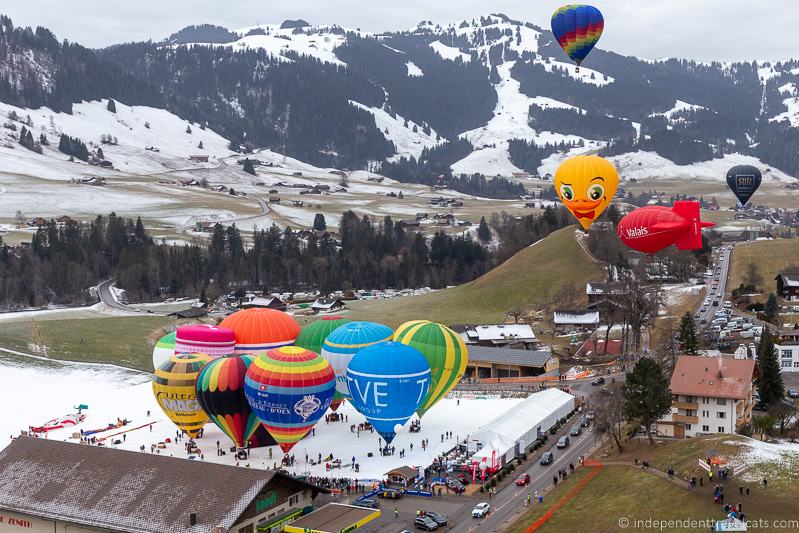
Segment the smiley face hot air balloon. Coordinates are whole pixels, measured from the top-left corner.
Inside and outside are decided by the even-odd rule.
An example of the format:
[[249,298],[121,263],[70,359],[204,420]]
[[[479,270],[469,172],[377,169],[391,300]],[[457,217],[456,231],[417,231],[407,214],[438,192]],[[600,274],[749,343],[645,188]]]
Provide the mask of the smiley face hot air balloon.
[[619,179],[618,173],[612,163],[601,157],[593,155],[572,157],[564,161],[558,168],[555,174],[554,181],[555,190],[564,205],[576,218],[586,231],[607,207],[615,195],[617,190]]
[[759,169],[751,165],[739,165],[733,167],[727,172],[726,179],[728,186],[736,196],[741,206],[745,206],[749,200],[759,187],[762,181],[762,175]]
[[246,373],[254,358],[247,355],[217,358],[205,365],[198,375],[196,386],[197,398],[202,408],[210,418],[234,443],[237,448],[244,448],[261,423],[249,406],[244,391]]
[[153,364],[153,368],[157,369],[175,353],[175,344],[176,332],[171,332],[159,339],[154,348],[152,356]]
[[328,408],[333,398],[335,389],[335,376],[329,363],[318,354],[297,346],[285,346],[271,350],[258,356],[249,367],[245,380],[245,394],[250,407],[285,453],[289,452],[293,446],[307,434]]
[[421,406],[429,391],[431,375],[430,367],[425,358],[418,350],[402,343],[390,341],[378,343],[361,350],[352,358],[346,372],[346,377],[352,397],[350,401],[359,412],[364,415],[387,443],[391,443],[398,429],[407,422],[416,410]]
[[416,412],[420,417],[444,396],[450,392],[462,377],[468,363],[468,353],[466,345],[460,336],[449,328],[443,325],[424,320],[417,320],[404,323],[395,331],[394,340],[415,348],[426,358],[431,370],[431,381],[429,392]]
[[159,406],[173,423],[192,439],[195,438],[209,419],[197,399],[196,387],[197,379],[202,369],[211,359],[205,354],[175,354],[156,370],[152,383],[153,393]]
[[346,370],[353,356],[362,349],[377,343],[391,340],[394,332],[387,326],[372,322],[350,322],[339,327],[329,334],[323,345],[321,354],[333,367],[336,377],[336,391],[338,399],[349,399],[349,392],[346,377]]
[[300,331],[298,324],[287,314],[277,310],[261,308],[252,308],[236,312],[227,317],[220,323],[220,327],[233,330],[236,339],[235,350],[235,355],[249,354],[255,356],[274,348],[293,344]]
[[551,29],[557,41],[572,61],[576,63],[578,67],[595,46],[602,34],[604,27],[604,20],[600,11],[595,6],[574,4],[561,7],[553,14],[551,21]]

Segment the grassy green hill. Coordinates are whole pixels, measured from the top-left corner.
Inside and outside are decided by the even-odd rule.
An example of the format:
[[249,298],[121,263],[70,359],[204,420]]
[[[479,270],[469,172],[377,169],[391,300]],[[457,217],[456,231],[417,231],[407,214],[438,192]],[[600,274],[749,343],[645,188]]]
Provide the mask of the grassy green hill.
[[571,282],[584,294],[586,281],[601,280],[603,275],[600,265],[592,260],[575,240],[575,226],[570,226],[553,233],[537,243],[521,251],[501,265],[471,283],[425,295],[384,300],[351,302],[348,318],[377,321],[395,327],[408,319],[423,318],[447,324],[502,322],[507,312],[515,308],[533,307],[541,304],[547,295],[551,299],[562,286]]
[[776,291],[776,283],[775,278],[780,271],[791,265],[795,266],[799,265],[799,239],[778,239],[769,241],[758,241],[737,245],[733,250],[729,288],[739,287],[750,261],[756,264],[763,279],[762,287],[768,291]]

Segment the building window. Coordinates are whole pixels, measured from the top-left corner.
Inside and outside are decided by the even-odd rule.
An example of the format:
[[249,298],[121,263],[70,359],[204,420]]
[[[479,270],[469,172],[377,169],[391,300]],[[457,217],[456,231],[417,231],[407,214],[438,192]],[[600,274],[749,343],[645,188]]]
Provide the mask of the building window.
[[782,359],[783,358],[792,358],[792,351],[789,349],[784,349],[780,351]]
[[716,404],[721,406],[726,405],[726,399],[722,398],[717,398]]
[[687,430],[691,430],[692,428],[691,424],[686,424],[686,428]]
[[703,397],[702,399],[702,403],[705,404],[706,404],[710,401],[709,400],[707,397]]
[[794,368],[799,368],[799,361],[795,362],[794,363]]
[[792,366],[792,361],[790,360],[782,360],[781,364],[782,368],[791,368]]
[[238,533],[254,533],[254,525],[250,524],[246,526],[238,529]]
[[707,411],[703,410],[702,412],[702,416],[705,417],[709,417],[709,411]]
[[299,496],[298,495],[294,495],[289,498],[289,506],[291,507],[297,504],[299,500]]
[[702,431],[705,432],[709,432],[709,426],[705,425],[702,426]]
[[726,418],[726,414],[727,413],[719,411],[721,412],[717,412],[717,418],[722,419]]
[[725,432],[725,428],[721,426],[719,426],[718,429],[718,433],[723,433]]

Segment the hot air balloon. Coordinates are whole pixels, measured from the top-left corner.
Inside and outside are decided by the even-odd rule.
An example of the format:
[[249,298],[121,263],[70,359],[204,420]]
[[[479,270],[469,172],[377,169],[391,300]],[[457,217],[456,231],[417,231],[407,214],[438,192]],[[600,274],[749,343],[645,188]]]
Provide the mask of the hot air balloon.
[[384,325],[372,322],[349,322],[339,327],[329,334],[322,347],[321,355],[330,362],[334,370],[336,378],[336,390],[338,399],[349,399],[349,393],[346,378],[347,367],[353,357],[359,350],[377,343],[391,340],[393,332],[390,328]]
[[693,250],[702,248],[702,228],[713,227],[714,223],[701,221],[699,201],[676,201],[672,208],[660,206],[649,206],[636,209],[623,217],[619,223],[617,231],[619,237],[625,245],[635,250],[649,254],[654,253],[673,244],[680,250]]
[[339,327],[352,321],[339,316],[326,316],[309,324],[302,328],[294,344],[301,347],[308,349],[317,353],[321,353],[322,347],[324,342],[330,333]]
[[564,161],[558,168],[555,174],[554,181],[555,190],[562,202],[576,218],[583,228],[587,230],[606,208],[614,197],[618,186],[619,176],[613,164],[601,157],[593,155],[582,155],[572,157]]
[[762,181],[762,175],[759,169],[750,165],[740,165],[732,167],[727,173],[726,178],[728,185],[742,206],[745,206],[751,197],[759,187]]
[[285,346],[267,351],[256,358],[250,366],[245,377],[245,395],[251,408],[284,452],[288,453],[293,446],[306,435],[327,410],[333,398],[335,390],[335,376],[329,363],[318,354],[298,346]]
[[197,436],[209,419],[197,399],[196,388],[197,378],[201,370],[211,360],[206,354],[175,354],[156,370],[152,383],[153,393],[158,404],[172,422],[192,439]]
[[396,433],[422,404],[429,391],[431,375],[430,367],[423,355],[416,349],[402,343],[390,341],[378,343],[361,350],[352,358],[346,372],[346,378],[352,396],[350,400],[354,407],[365,416],[375,429],[390,444]]
[[261,308],[251,308],[236,312],[226,318],[221,322],[220,327],[227,328],[234,331],[236,338],[235,355],[248,354],[256,356],[266,351],[274,348],[293,344],[300,331],[298,324],[287,314],[277,310]]
[[253,356],[244,355],[220,358],[210,362],[200,371],[196,385],[197,398],[202,408],[212,421],[233,441],[237,448],[244,448],[261,423],[252,411],[244,393],[245,376],[248,368],[253,360]]
[[180,326],[176,331],[175,342],[175,353],[204,353],[213,358],[225,356],[233,354],[236,341],[234,332],[226,328],[204,324]]
[[577,64],[579,71],[579,66],[601,37],[604,26],[604,20],[600,11],[593,6],[575,4],[573,5],[566,5],[556,10],[551,19],[551,28],[556,39],[569,58]]
[[175,342],[176,332],[171,332],[159,339],[154,348],[152,356],[153,364],[153,368],[157,369],[173,355],[175,351]]
[[420,417],[438,401],[452,390],[462,377],[468,363],[468,353],[466,345],[460,336],[449,328],[443,325],[425,320],[414,320],[403,324],[395,331],[394,340],[415,348],[426,358],[431,370],[431,381],[429,392],[416,412]]

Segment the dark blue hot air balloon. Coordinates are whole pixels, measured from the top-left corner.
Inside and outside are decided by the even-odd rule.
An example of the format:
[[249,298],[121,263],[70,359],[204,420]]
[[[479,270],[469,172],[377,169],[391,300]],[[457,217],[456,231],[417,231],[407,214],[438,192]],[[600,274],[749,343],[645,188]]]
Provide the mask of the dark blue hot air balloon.
[[346,377],[353,406],[366,417],[375,429],[390,444],[396,434],[398,428],[405,424],[422,404],[428,393],[431,377],[431,369],[425,357],[417,350],[405,344],[391,341],[378,343],[360,350],[351,360],[346,371]]
[[728,185],[739,201],[741,206],[745,206],[751,197],[759,187],[762,181],[762,175],[759,169],[751,165],[738,165],[731,168],[728,172],[726,178]]
[[604,28],[604,20],[600,11],[595,7],[588,5],[570,4],[557,9],[551,18],[551,26],[553,34],[560,45],[572,61],[576,63],[578,67],[593,48],[600,38]]

